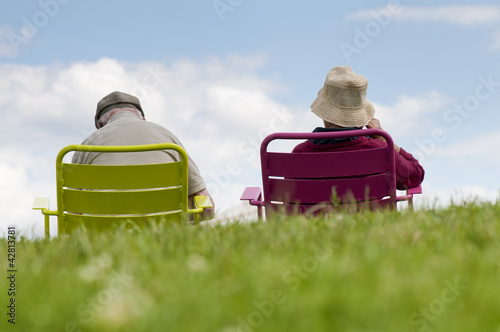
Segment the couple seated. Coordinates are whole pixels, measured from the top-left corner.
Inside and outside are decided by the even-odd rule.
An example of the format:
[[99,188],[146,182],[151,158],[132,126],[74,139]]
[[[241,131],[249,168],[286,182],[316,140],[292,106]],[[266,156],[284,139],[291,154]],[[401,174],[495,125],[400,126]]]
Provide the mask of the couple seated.
[[[242,199],[249,199],[263,206],[271,202],[271,192],[269,188],[273,185],[280,188],[280,195],[292,195],[289,199],[300,198],[307,200],[303,195],[293,196],[290,192],[297,192],[297,185],[304,185],[304,182],[291,183],[291,178],[301,178],[301,169],[318,170],[316,178],[329,185],[323,178],[337,178],[326,173],[336,169],[344,173],[356,169],[355,165],[367,165],[371,167],[361,167],[363,171],[356,171],[358,177],[365,177],[373,171],[373,165],[382,163],[380,172],[386,174],[377,178],[376,183],[385,182],[389,191],[401,190],[418,187],[423,180],[424,172],[422,167],[412,155],[393,143],[389,135],[383,131],[378,120],[374,117],[375,109],[366,97],[368,83],[366,78],[353,72],[349,66],[333,68],[328,74],[324,83],[311,107],[312,111],[323,120],[324,126],[315,129],[310,138],[296,146],[291,155],[302,155],[309,159],[314,153],[351,152],[371,150],[381,152],[372,154],[373,160],[359,160],[359,155],[352,153],[350,164],[335,164],[335,158],[329,160],[328,164],[319,165],[309,161],[306,167],[285,163],[282,168],[296,168],[298,173],[285,175],[282,182],[271,182],[264,189],[265,201],[259,201],[255,190],[246,191]],[[83,141],[81,145],[92,146],[122,146],[172,143],[182,148],[182,143],[171,131],[157,124],[145,120],[145,116],[138,98],[122,92],[113,92],[102,99],[97,105],[95,120],[96,131]],[[151,150],[138,153],[93,151],[76,151],[71,163],[90,165],[136,165],[181,162],[179,151]],[[206,197],[211,204],[204,204],[203,220],[214,218],[215,206],[197,166],[187,154],[188,166],[187,194],[189,206],[193,206],[195,198]],[[386,161],[379,158],[388,148],[392,166],[387,166]],[[314,197],[314,190],[305,186],[303,192],[308,196]],[[296,138],[310,137],[299,134]],[[268,137],[263,144],[269,143]],[[327,191],[332,194],[331,186]]]

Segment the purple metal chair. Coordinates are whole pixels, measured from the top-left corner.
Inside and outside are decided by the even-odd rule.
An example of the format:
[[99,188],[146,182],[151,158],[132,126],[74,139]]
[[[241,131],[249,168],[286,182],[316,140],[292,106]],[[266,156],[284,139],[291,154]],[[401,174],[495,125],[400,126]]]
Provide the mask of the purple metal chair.
[[[351,130],[350,131],[311,133],[275,133],[266,137],[261,144],[261,161],[263,188],[263,198],[260,187],[250,187],[246,188],[240,199],[248,200],[250,204],[258,207],[259,218],[261,218],[263,206],[268,216],[271,212],[290,213],[324,213],[346,209],[350,211],[357,211],[364,209],[396,208],[396,202],[404,200],[408,201],[411,208],[413,195],[422,193],[421,187],[408,189],[406,195],[397,197],[396,190],[395,161],[394,144],[389,134],[384,131],[375,129]],[[287,140],[320,139],[365,136],[380,135],[387,141],[387,147],[350,151],[304,153],[278,152],[268,152],[268,145],[275,140]]]

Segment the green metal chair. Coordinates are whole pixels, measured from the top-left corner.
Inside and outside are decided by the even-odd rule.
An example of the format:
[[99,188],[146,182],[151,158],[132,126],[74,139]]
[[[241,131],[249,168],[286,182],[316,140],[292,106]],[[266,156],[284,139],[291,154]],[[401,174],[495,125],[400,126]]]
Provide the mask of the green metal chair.
[[[49,198],[35,198],[33,208],[40,210],[45,217],[45,238],[50,237],[50,216],[57,216],[58,234],[69,234],[82,225],[89,229],[105,229],[117,224],[125,222],[140,226],[148,223],[152,220],[187,220],[189,215],[194,215],[194,220],[198,222],[200,213],[212,206],[209,196],[195,196],[195,207],[191,209],[188,205],[188,157],[183,148],[178,145],[169,143],[160,144],[124,146],[102,146],[70,145],[63,148],[59,153],[56,160],[57,210],[49,210]],[[88,165],[64,163],[63,158],[70,152],[75,151],[113,153],[154,151],[157,150],[176,150],[181,157],[181,161],[161,164],[129,165]]]

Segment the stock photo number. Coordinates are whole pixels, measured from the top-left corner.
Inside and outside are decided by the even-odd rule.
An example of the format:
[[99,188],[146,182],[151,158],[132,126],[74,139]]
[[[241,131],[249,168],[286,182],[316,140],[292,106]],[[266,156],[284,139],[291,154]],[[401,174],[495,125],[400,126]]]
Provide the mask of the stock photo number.
[[15,325],[16,315],[16,297],[15,299],[16,291],[16,275],[17,271],[16,266],[16,239],[15,237],[16,231],[15,227],[8,227],[8,233],[7,242],[8,240],[7,258],[8,262],[7,267],[7,279],[9,280],[8,285],[8,291],[7,291],[9,298],[7,309],[8,322]]

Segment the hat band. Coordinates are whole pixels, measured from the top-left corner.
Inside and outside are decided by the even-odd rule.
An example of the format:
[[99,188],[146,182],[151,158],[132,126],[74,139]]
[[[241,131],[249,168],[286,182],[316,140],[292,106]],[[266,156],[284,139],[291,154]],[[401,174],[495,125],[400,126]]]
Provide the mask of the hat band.
[[348,89],[344,89],[331,85],[325,84],[325,91],[323,91],[325,99],[327,99],[329,103],[333,104],[342,108],[359,108],[364,106],[366,102],[366,95],[367,91],[366,88],[360,90]]

